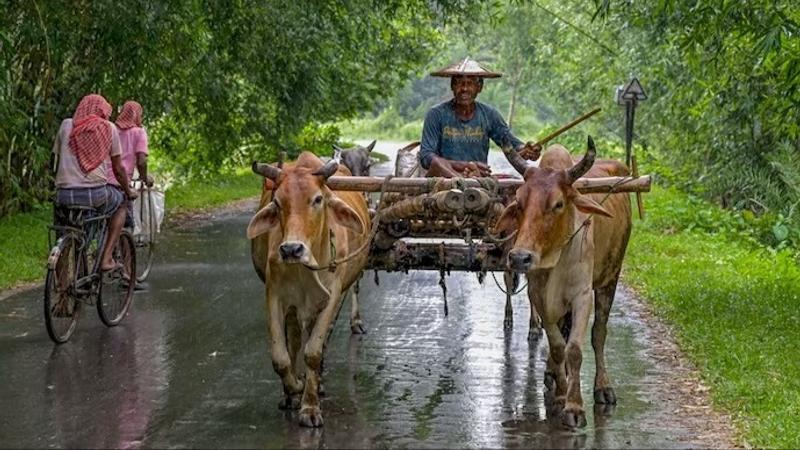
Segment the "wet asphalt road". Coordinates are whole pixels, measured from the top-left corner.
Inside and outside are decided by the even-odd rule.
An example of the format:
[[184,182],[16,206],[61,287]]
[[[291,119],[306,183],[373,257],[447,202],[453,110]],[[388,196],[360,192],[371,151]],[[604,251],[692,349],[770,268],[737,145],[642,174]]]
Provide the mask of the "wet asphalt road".
[[251,213],[233,211],[181,229],[166,229],[147,291],[137,293],[130,313],[120,326],[109,330],[100,322],[93,308],[85,308],[71,342],[57,347],[50,342],[43,324],[40,287],[0,300],[0,447],[241,447],[456,448],[473,447],[666,448],[691,447],[694,431],[668,420],[677,407],[653,393],[669,375],[644,355],[643,323],[626,313],[627,296],[618,295],[612,314],[606,355],[620,404],[612,411],[593,410],[592,389],[594,362],[590,343],[586,343],[582,376],[588,426],[575,432],[564,431],[547,418],[542,389],[547,343],[527,341],[528,301],[521,293],[514,297],[515,319],[513,331],[502,330],[504,295],[489,275],[481,286],[474,274],[453,274],[448,280],[449,317],[444,316],[437,272],[380,273],[378,286],[369,272],[361,282],[361,308],[368,335],[350,336],[346,303],[327,347],[323,379],[327,393],[322,402],[325,427],[315,430],[299,428],[296,413],[277,410],[282,386],[271,366],[267,342],[262,286],[251,267],[245,229]]

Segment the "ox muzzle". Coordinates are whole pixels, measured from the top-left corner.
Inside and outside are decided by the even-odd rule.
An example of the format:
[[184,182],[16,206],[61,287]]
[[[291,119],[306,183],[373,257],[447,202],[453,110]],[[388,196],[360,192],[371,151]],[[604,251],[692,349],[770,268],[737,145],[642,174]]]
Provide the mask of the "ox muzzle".
[[528,250],[520,248],[514,248],[508,253],[507,262],[507,266],[509,270],[519,273],[526,273],[538,263],[540,258],[539,258],[538,254]]
[[301,263],[306,264],[310,262],[310,252],[307,246],[303,242],[297,241],[284,241],[279,247],[279,252],[282,262],[287,263]]

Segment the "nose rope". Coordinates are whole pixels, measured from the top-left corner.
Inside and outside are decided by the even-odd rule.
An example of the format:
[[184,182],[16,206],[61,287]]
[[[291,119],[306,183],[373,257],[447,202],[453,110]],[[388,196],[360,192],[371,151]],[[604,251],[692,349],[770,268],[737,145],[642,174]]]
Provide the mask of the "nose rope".
[[495,275],[494,271],[491,272],[491,273],[495,283],[500,290],[502,292],[507,295],[511,292],[511,295],[515,295],[521,292],[528,287],[527,277],[526,280],[518,290],[514,291],[511,288],[508,292],[502,287],[500,285]]

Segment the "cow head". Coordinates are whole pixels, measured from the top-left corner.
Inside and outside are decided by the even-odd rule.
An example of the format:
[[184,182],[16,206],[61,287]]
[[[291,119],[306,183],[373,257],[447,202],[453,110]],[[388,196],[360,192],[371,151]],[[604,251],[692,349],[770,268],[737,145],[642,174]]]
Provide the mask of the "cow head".
[[542,158],[540,167],[528,167],[519,155],[513,152],[506,153],[514,167],[523,174],[524,184],[517,190],[515,200],[503,211],[495,227],[495,232],[510,232],[518,229],[512,249],[508,253],[507,268],[520,273],[525,273],[531,270],[552,268],[558,262],[562,250],[576,230],[575,223],[576,210],[588,214],[594,213],[610,216],[608,212],[592,199],[582,195],[573,187],[573,183],[590,169],[594,161],[596,151],[593,141],[589,136],[587,152],[582,160],[573,165],[570,155],[563,149],[549,150]]
[[358,145],[348,149],[343,149],[335,145],[334,146],[334,150],[341,152],[341,162],[350,169],[351,174],[354,176],[369,176],[369,171],[372,164],[372,160],[369,155],[374,148],[376,141],[372,141],[369,145],[365,147]]
[[252,239],[265,232],[280,231],[281,240],[275,255],[270,254],[269,259],[287,263],[317,264],[314,255],[320,251],[322,243],[327,241],[331,223],[336,222],[359,233],[364,231],[365,226],[357,213],[326,186],[325,181],[337,171],[338,165],[337,161],[330,161],[323,166],[315,156],[308,154],[302,154],[297,163],[283,169],[265,164],[253,163],[253,171],[273,181],[275,185],[271,202],[257,212],[250,222],[247,231],[248,238]]

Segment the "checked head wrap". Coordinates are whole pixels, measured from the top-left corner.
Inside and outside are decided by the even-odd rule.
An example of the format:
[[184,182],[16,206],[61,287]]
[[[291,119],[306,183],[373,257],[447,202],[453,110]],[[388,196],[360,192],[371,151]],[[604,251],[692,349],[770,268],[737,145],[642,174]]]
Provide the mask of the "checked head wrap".
[[127,129],[135,127],[142,127],[142,120],[143,110],[141,105],[135,101],[130,100],[125,102],[115,122],[118,128],[123,129]]
[[81,169],[85,173],[89,173],[99,166],[108,156],[110,152],[112,137],[111,125],[108,121],[112,108],[110,104],[101,96],[96,94],[91,94],[84,97],[80,102],[73,116],[73,128],[69,136],[69,148],[76,157]]

